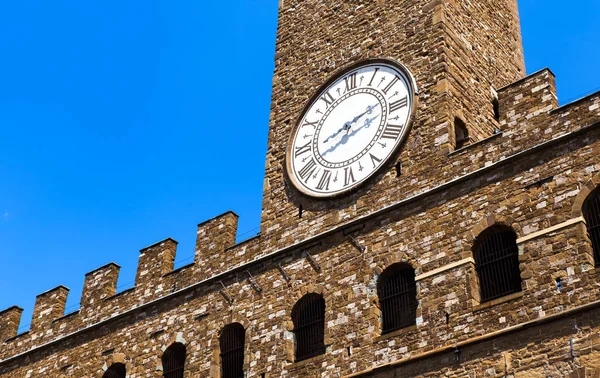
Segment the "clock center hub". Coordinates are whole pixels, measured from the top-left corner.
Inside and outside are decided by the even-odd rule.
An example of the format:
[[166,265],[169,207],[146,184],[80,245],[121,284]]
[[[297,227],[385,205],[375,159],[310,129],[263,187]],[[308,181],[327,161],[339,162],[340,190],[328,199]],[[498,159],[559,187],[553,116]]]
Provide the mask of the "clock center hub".
[[[380,133],[385,125],[386,117],[386,105],[384,96],[377,90],[369,88],[361,88],[345,93],[328,108],[320,122],[313,140],[313,148],[317,151],[316,156],[319,163],[328,168],[340,168],[351,164],[364,156],[376,141],[375,136]],[[369,104],[366,108],[364,104]]]

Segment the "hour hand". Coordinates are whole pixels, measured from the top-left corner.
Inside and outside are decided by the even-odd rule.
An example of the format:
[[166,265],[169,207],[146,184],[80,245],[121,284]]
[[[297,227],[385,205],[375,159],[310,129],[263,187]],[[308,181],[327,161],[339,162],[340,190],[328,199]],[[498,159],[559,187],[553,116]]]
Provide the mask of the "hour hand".
[[330,140],[334,138],[347,128],[347,125],[349,124],[345,124],[344,127],[341,128],[336,132],[330,136],[326,139],[325,139],[324,143],[326,143]]

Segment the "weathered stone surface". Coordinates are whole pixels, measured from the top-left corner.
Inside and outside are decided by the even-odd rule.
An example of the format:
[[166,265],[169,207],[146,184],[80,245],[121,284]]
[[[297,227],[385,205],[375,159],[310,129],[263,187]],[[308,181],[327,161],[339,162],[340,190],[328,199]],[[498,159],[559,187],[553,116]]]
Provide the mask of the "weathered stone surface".
[[[67,288],[57,288],[37,298],[31,332],[15,335],[21,310],[15,307],[0,313],[0,377],[100,377],[113,362],[125,363],[129,377],[154,377],[162,375],[161,355],[170,344],[181,341],[187,348],[186,377],[220,377],[218,334],[225,325],[238,321],[246,330],[245,369],[248,377],[599,377],[600,369],[600,293],[592,248],[580,210],[586,197],[600,182],[600,93],[558,108],[554,75],[546,69],[525,78],[516,0],[409,0],[399,1],[283,0],[281,5],[260,235],[234,246],[238,218],[231,211],[198,225],[195,262],[173,272],[177,241],[167,239],[141,250],[135,288],[115,294],[118,266],[111,264],[87,274],[80,311],[63,316]],[[286,184],[284,156],[289,133],[310,96],[339,68],[368,57],[388,57],[402,62],[414,73],[419,89],[419,105],[411,134],[398,159],[404,163],[400,177],[391,168],[348,197],[320,202],[303,197]],[[522,292],[481,304],[472,247],[475,237],[489,226],[499,223],[513,227],[518,237]],[[415,327],[382,337],[376,285],[379,274],[396,261],[410,263],[416,270],[418,307]],[[306,293],[322,293],[326,303],[326,354],[295,363],[291,307]],[[457,116],[466,123],[474,143],[455,152],[452,125]],[[493,102],[497,95],[499,115],[495,118]],[[564,285],[557,291],[556,278]]]

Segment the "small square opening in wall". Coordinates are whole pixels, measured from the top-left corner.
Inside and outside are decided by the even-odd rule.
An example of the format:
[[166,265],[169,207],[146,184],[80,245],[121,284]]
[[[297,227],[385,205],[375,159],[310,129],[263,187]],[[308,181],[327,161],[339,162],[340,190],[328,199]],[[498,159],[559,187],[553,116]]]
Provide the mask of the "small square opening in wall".
[[500,117],[499,102],[497,98],[494,98],[492,101],[494,115],[494,119],[499,122],[500,121]]
[[402,161],[398,161],[396,164],[395,169],[396,173],[396,177],[400,177],[402,174]]
[[454,122],[455,142],[455,149],[457,150],[462,148],[469,144],[470,138],[468,130],[466,125],[464,121],[457,117],[456,117]]
[[560,291],[562,290],[563,286],[563,282],[561,277],[557,277],[559,278],[556,278],[555,283],[556,281],[556,285],[557,291],[561,292]]

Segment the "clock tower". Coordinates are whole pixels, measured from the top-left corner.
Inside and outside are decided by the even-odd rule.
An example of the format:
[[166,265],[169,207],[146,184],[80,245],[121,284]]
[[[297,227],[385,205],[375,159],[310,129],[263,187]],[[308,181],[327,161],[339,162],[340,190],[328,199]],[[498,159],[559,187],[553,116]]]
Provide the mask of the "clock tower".
[[271,111],[261,225],[262,235],[275,236],[278,245],[293,243],[307,236],[323,233],[332,226],[345,223],[415,195],[448,179],[445,172],[448,155],[466,143],[475,143],[491,136],[500,129],[497,117],[496,90],[524,76],[524,64],[516,0],[412,0],[396,1],[282,0],[280,4]]

